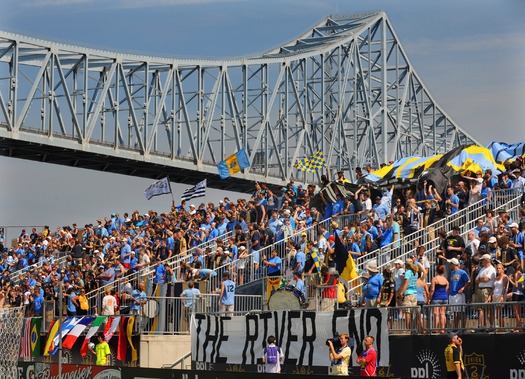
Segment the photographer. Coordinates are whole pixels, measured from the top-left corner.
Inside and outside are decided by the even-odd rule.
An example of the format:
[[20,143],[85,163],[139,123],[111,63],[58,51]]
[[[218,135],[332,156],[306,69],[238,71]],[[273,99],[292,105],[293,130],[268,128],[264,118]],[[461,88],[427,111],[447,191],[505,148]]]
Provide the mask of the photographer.
[[339,341],[340,345],[335,349],[333,340],[328,340],[327,344],[329,348],[329,358],[331,362],[331,375],[341,375],[348,376],[348,368],[350,361],[351,354],[351,350],[348,345],[349,337],[348,333],[339,335]]

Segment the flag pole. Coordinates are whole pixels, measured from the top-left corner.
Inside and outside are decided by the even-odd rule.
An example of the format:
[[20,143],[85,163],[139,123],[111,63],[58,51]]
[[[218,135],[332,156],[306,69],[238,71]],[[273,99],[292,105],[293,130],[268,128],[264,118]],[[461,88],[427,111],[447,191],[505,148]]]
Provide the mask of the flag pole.
[[173,193],[171,189],[170,179],[168,175],[167,177],[167,180],[170,192],[172,199],[172,207],[176,206],[175,205],[175,203]]

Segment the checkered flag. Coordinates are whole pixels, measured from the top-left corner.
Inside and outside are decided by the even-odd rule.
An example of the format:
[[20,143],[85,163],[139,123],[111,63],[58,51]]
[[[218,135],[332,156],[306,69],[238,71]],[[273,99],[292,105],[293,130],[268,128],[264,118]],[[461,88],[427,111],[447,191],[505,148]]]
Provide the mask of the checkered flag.
[[324,168],[325,164],[325,159],[322,151],[317,151],[310,159],[306,158],[301,159],[297,161],[294,167],[301,171],[306,172],[315,172],[319,170]]

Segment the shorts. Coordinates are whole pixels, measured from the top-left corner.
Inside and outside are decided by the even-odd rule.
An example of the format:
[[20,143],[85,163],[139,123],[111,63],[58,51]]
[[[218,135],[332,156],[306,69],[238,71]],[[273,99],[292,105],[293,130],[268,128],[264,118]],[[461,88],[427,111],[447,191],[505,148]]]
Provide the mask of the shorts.
[[489,298],[492,294],[492,288],[478,288],[476,292],[476,302],[479,303],[487,303]]
[[[417,306],[417,294],[412,294],[408,295],[405,295],[403,301],[403,306],[409,307],[413,307]],[[406,312],[409,312],[411,310],[406,310]]]
[[513,293],[512,296],[512,301],[515,302],[520,301],[524,301],[525,299],[525,295],[523,294],[519,294]]
[[[449,296],[449,304],[454,305],[466,304],[465,298],[465,294],[463,293],[459,294],[458,292],[458,294]],[[451,307],[450,310],[454,312],[464,312],[466,307],[462,307],[458,306],[459,307]]]
[[431,305],[444,305],[448,304],[448,300],[442,299],[433,299],[435,300],[431,300]]

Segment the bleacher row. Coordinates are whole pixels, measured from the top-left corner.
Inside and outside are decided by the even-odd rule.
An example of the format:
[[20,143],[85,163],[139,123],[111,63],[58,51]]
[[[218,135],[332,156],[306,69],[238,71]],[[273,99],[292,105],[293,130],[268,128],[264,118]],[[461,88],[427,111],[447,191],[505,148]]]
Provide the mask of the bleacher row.
[[[469,206],[455,214],[446,217],[423,229],[417,231],[377,250],[360,257],[355,260],[358,273],[363,273],[367,262],[371,259],[377,260],[379,265],[379,272],[384,267],[390,267],[395,260],[399,259],[404,260],[410,256],[419,245],[423,245],[431,262],[434,262],[435,252],[439,244],[437,234],[438,230],[450,231],[453,225],[459,225],[463,236],[475,226],[475,220],[485,215],[487,208],[498,210],[503,209],[512,214],[512,218],[517,218],[522,191],[521,189],[494,190],[490,204],[483,200]],[[292,234],[286,239],[265,247],[257,252],[259,256],[270,256],[271,250],[276,250],[283,263],[283,272],[290,280],[289,260],[288,251],[286,247],[288,238],[298,242],[302,233],[306,233],[309,240],[316,240],[318,236],[318,226],[322,225],[333,234],[331,226],[332,222],[336,222],[340,230],[353,223],[357,216],[346,214],[322,221],[310,227]],[[225,246],[228,238],[233,234],[229,233],[190,249],[182,256],[174,256],[159,263],[169,265],[173,271],[173,278],[180,278],[182,266],[189,265],[194,257],[193,253],[197,251],[203,252],[208,248],[213,252],[217,249],[219,238]],[[155,284],[155,266],[152,264],[131,275],[126,275],[109,285],[117,292],[121,292],[127,288],[137,288],[138,282],[145,282],[148,295],[152,295]],[[206,288],[204,292],[213,293],[220,287],[221,272],[229,271],[235,279],[236,273],[234,262],[213,269],[214,274],[205,281]],[[250,283],[266,276],[265,270],[256,270],[252,259],[254,253],[250,251],[246,258],[245,283]],[[106,287],[92,290],[87,294],[91,305],[91,309],[97,309],[102,300]],[[358,289],[363,283],[359,279],[350,284],[349,298],[353,300],[358,296]],[[24,270],[19,270],[11,274],[11,281],[16,282]],[[68,257],[64,255],[55,259],[56,264],[66,264]],[[432,263],[428,280],[434,276],[436,266]],[[39,261],[30,267],[38,270],[43,264]],[[205,266],[207,256],[203,256]],[[316,295],[311,293],[312,298]]]
[[[358,288],[362,286],[361,274],[366,272],[365,267],[369,260],[374,259],[378,261],[379,273],[385,267],[392,267],[394,261],[400,259],[404,261],[415,252],[417,246],[424,246],[427,255],[432,263],[435,261],[435,252],[439,245],[438,230],[444,230],[449,232],[454,225],[459,225],[461,235],[466,236],[467,232],[475,227],[475,221],[486,214],[488,208],[498,210],[504,209],[511,214],[513,218],[517,218],[522,193],[521,189],[494,190],[491,202],[488,203],[484,200],[474,203],[452,215],[446,217],[397,241],[376,250],[366,255],[358,257],[355,261],[359,275],[358,279],[349,284],[349,299],[355,301],[359,295]],[[318,226],[322,225],[333,234],[331,224],[335,221],[341,230],[356,219],[356,215],[343,215],[325,220],[304,230],[299,231],[291,235],[286,239],[265,247],[255,253],[262,257],[271,255],[271,251],[276,250],[282,261],[282,269],[284,280],[290,280],[293,276],[289,269],[290,257],[287,248],[287,239],[298,241],[303,233],[307,233],[307,239],[315,241],[318,237]],[[114,282],[112,286],[117,293],[128,283],[135,289],[139,281],[146,282],[147,294],[152,294],[155,283],[154,279],[155,273],[154,266],[150,266],[130,276],[124,277]],[[160,264],[167,263],[173,269],[174,277],[179,278],[181,274],[181,263],[188,264],[192,261],[192,253],[197,250],[203,251],[210,247],[213,253],[218,245],[216,239],[194,248],[182,257],[174,257]],[[203,292],[215,293],[221,284],[221,273],[228,271],[234,279],[237,275],[235,262],[213,268],[213,274],[204,282],[206,286]],[[246,266],[244,278],[246,284],[259,280],[267,276],[264,269],[256,269],[253,259],[254,252],[250,251],[246,258]],[[100,303],[104,295],[104,289],[98,289],[87,294],[93,307]],[[431,264],[428,281],[435,275],[435,264]],[[229,235],[219,237],[225,245]],[[206,265],[206,255],[202,263]],[[310,297],[315,297],[315,293],[310,293]]]

